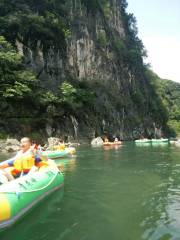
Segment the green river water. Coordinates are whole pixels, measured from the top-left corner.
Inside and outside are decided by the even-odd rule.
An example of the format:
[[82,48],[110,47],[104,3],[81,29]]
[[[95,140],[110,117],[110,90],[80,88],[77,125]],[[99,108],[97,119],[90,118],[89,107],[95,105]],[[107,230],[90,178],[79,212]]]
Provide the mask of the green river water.
[[180,148],[167,144],[151,146],[151,144],[143,146],[137,146],[133,143],[124,143],[122,147],[115,149],[106,148],[78,147],[76,158],[56,161],[63,168],[65,180],[64,194],[61,192],[55,192],[12,227],[4,232],[0,233],[0,240],[142,240],[180,240]]

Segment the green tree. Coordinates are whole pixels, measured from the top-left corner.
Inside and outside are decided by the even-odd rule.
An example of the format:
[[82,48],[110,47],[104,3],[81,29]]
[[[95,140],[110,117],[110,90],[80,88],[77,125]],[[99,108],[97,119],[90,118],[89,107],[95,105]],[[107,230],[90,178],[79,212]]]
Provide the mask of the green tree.
[[36,77],[29,71],[24,69],[22,62],[22,58],[15,50],[10,43],[7,42],[3,36],[0,36],[0,93],[0,97],[2,101],[12,101],[10,102],[16,101],[20,99],[26,98],[33,95],[33,90],[37,83]]

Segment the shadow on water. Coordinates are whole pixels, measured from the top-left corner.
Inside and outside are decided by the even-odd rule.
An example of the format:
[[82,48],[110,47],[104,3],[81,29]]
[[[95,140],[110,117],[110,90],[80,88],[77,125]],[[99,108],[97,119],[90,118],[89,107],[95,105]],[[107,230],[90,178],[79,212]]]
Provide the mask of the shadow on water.
[[76,158],[74,157],[70,157],[72,158],[64,158],[56,159],[55,162],[61,172],[65,174],[67,171],[74,171],[76,167]]

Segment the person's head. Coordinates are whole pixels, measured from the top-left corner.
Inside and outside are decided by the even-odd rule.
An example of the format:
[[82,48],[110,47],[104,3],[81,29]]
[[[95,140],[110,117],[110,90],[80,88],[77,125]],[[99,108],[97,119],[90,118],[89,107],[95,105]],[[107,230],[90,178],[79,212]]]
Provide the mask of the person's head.
[[104,140],[105,142],[109,142],[108,138],[106,136]]
[[20,147],[23,152],[26,152],[31,146],[31,142],[30,138],[26,137],[25,137],[21,139],[20,142]]

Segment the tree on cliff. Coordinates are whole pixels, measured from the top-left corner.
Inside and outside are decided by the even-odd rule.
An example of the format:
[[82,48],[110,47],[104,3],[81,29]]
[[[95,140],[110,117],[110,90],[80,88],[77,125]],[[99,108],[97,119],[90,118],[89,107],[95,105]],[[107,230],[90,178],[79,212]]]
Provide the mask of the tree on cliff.
[[2,108],[8,105],[8,103],[12,103],[17,101],[20,100],[31,97],[33,94],[33,90],[37,83],[36,76],[35,78],[34,74],[29,71],[25,69],[22,63],[22,57],[15,50],[10,43],[7,42],[3,36],[0,36],[0,92],[1,108]]

